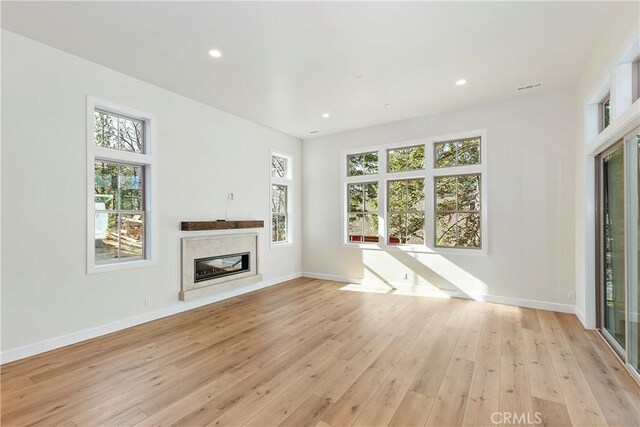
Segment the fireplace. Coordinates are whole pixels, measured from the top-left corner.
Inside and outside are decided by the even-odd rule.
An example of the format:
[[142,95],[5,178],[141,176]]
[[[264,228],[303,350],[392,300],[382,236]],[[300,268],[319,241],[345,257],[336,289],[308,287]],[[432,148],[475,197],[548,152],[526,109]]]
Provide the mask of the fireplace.
[[184,301],[215,294],[221,294],[261,282],[262,276],[258,270],[258,233],[243,233],[239,234],[216,235],[195,237],[185,237],[181,239],[181,285],[179,298]]
[[233,254],[194,259],[194,280],[196,283],[212,279],[246,272],[250,270],[250,252]]

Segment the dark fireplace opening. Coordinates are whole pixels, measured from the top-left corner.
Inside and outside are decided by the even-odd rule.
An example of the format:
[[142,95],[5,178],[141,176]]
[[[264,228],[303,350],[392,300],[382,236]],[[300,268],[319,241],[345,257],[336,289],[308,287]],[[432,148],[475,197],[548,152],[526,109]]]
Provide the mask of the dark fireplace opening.
[[194,264],[195,271],[194,278],[195,283],[203,281],[230,275],[238,274],[244,272],[250,271],[250,255],[247,251],[246,253],[233,254],[195,259]]

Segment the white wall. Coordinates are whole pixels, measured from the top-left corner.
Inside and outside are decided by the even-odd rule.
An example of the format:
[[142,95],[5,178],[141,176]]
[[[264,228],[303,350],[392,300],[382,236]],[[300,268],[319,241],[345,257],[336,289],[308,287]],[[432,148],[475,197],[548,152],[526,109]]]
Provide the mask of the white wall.
[[601,101],[602,96],[608,92],[611,84],[611,75],[616,64],[630,52],[625,52],[638,38],[639,29],[638,18],[640,5],[636,2],[619,3],[608,18],[606,27],[597,29],[602,35],[592,48],[590,56],[583,70],[582,77],[576,86],[576,93],[574,101],[574,114],[577,125],[574,139],[575,173],[575,213],[576,217],[575,228],[575,268],[576,312],[587,328],[595,328],[595,282],[594,219],[594,157],[585,155],[585,148],[592,138],[587,135],[594,132],[587,132],[587,105]]
[[[192,306],[177,301],[180,284],[180,237],[205,234],[179,232],[180,220],[224,218],[227,192],[236,193],[229,215],[233,219],[263,219],[269,225],[269,157],[271,149],[292,154],[295,162],[294,176],[298,183],[301,177],[301,142],[296,139],[9,32],[2,31],[2,138],[4,142],[2,161],[2,348],[5,360],[123,326],[131,319],[139,321]],[[159,222],[157,263],[154,267],[90,275],[85,274],[86,190],[86,94],[154,114],[157,118],[158,211],[154,214]],[[268,283],[297,274],[301,271],[300,184],[295,190],[295,246],[270,250],[268,228],[260,231],[260,269]],[[44,341],[89,329],[98,329],[52,341]],[[144,308],[144,298],[151,297],[151,307]]]
[[[512,100],[459,111],[414,119],[303,141],[303,237],[303,271],[373,282],[387,281],[393,284],[409,284],[453,294],[459,291],[485,294],[495,297],[487,299],[573,311],[574,300],[567,295],[574,290],[574,162],[575,118],[573,108],[573,92],[567,91],[523,94]],[[341,241],[342,213],[341,208],[341,150],[462,132],[476,129],[486,129],[488,146],[489,252],[488,256],[419,254],[414,257],[400,252],[368,250],[342,246]],[[409,273],[408,280],[402,280],[403,273]],[[535,300],[552,304],[536,304]]]

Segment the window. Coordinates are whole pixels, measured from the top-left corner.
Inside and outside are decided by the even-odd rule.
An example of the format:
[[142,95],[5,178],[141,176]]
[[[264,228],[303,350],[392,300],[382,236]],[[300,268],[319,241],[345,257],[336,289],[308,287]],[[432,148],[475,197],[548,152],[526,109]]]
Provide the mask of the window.
[[378,171],[378,152],[370,152],[368,153],[355,154],[347,156],[348,172],[348,176],[354,176],[376,174]]
[[271,218],[271,239],[272,245],[281,245],[291,243],[291,218],[290,214],[292,177],[292,161],[290,156],[272,153],[271,158],[271,210],[270,214]]
[[602,131],[608,127],[610,123],[610,96],[608,93],[604,100],[599,104],[600,124],[600,131]]
[[424,169],[425,163],[424,165],[425,152],[424,145],[420,146],[400,148],[387,150],[387,156],[388,172],[399,172]]
[[452,137],[430,138],[403,144],[376,147],[352,153],[345,152],[346,168],[343,178],[345,195],[344,222],[344,244],[368,247],[376,247],[410,251],[472,253],[487,254],[485,193],[480,190],[486,186],[486,165],[483,160],[486,140],[484,131],[474,131]]
[[151,208],[152,170],[153,158],[151,154],[151,116],[109,103],[88,98],[88,180],[88,248],[87,271],[91,273],[148,264],[152,260],[151,235]]
[[455,141],[439,142],[435,144],[435,168],[472,165],[480,164],[480,138],[471,138]]
[[480,248],[480,243],[481,218],[480,213],[480,174],[470,175],[440,176],[435,178],[436,211],[436,246],[450,247]]
[[378,242],[378,182],[351,183],[347,186],[348,202],[348,242]]
[[425,179],[423,178],[413,179],[395,180],[387,182],[387,194],[388,244],[414,244],[425,245]]

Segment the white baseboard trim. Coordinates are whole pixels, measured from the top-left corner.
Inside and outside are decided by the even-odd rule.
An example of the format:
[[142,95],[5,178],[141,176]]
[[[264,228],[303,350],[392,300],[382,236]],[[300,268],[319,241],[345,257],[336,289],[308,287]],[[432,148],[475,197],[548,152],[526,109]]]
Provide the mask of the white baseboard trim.
[[585,329],[590,329],[588,328],[587,328],[584,314],[582,312],[578,307],[579,306],[575,306],[575,313],[574,313],[576,316],[580,321]]
[[416,291],[423,295],[429,296],[430,292],[435,296],[445,296],[471,299],[492,303],[502,304],[530,308],[568,313],[575,314],[576,309],[573,305],[550,302],[494,295],[470,295],[458,290],[450,290],[446,289],[429,291],[430,290],[419,290],[420,286],[392,283],[385,283],[377,281],[369,281],[361,279],[314,272],[302,272],[303,277],[349,283],[359,284],[365,286],[371,286],[379,289],[381,285],[391,286],[401,291]]
[[185,302],[176,301],[176,304],[150,312],[141,314],[125,319],[61,336],[0,352],[0,363],[3,364],[80,342],[131,327],[190,310],[206,305],[241,295],[297,278],[302,277],[302,272],[266,280],[219,294]]

